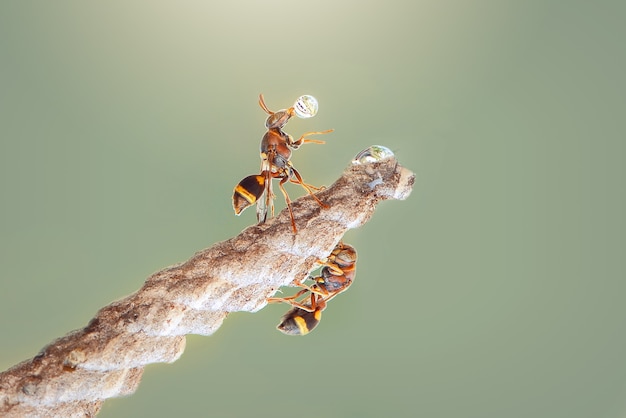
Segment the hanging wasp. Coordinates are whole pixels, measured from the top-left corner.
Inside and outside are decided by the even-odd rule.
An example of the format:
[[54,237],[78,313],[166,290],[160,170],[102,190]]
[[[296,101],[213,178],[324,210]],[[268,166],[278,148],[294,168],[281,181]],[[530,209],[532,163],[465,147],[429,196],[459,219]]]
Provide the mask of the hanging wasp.
[[250,175],[241,180],[234,190],[233,197],[233,207],[236,215],[240,215],[243,210],[256,203],[257,219],[259,224],[264,223],[267,218],[268,208],[274,216],[272,179],[279,179],[279,187],[285,199],[290,215],[293,232],[297,232],[290,199],[283,185],[289,181],[296,184],[300,184],[315,200],[323,209],[328,207],[314,195],[313,190],[321,190],[304,182],[301,175],[293,166],[290,160],[292,151],[298,149],[303,143],[313,143],[322,144],[326,141],[308,138],[309,136],[330,133],[332,129],[322,131],[305,133],[297,140],[282,130],[292,116],[303,118],[309,118],[316,115],[318,107],[317,100],[312,96],[304,95],[298,98],[292,107],[274,112],[267,108],[262,93],[259,97],[259,105],[268,115],[265,124],[267,131],[261,141],[260,149],[261,163],[261,171],[259,175]]
[[282,318],[277,328],[282,332],[289,335],[305,335],[312,331],[321,321],[321,315],[330,300],[346,290],[352,283],[356,274],[356,267],[357,253],[353,246],[339,242],[328,257],[321,261],[322,267],[319,277],[310,278],[315,283],[310,286],[300,282],[295,284],[302,289],[292,296],[281,298],[269,298],[268,302],[273,303],[282,302],[294,306]]

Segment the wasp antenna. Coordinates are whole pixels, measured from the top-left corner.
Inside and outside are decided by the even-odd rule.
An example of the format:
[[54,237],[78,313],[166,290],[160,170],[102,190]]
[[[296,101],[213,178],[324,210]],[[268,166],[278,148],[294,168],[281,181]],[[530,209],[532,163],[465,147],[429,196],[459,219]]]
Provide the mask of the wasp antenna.
[[270,110],[269,110],[264,101],[264,97],[262,93],[259,96],[259,102],[258,102],[260,106],[267,114],[271,115],[276,113]]

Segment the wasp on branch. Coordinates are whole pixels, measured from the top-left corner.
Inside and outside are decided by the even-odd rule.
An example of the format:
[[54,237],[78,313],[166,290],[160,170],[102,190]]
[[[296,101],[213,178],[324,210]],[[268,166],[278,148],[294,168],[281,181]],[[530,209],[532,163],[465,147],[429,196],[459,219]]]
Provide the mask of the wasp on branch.
[[331,129],[323,131],[305,133],[297,140],[282,130],[292,116],[303,118],[309,118],[316,115],[318,107],[317,101],[313,96],[305,95],[299,97],[292,107],[274,112],[267,108],[262,93],[259,97],[259,105],[268,115],[265,124],[267,131],[261,141],[260,149],[261,163],[261,174],[247,176],[235,187],[233,197],[233,208],[237,216],[245,209],[256,202],[257,220],[259,224],[264,223],[267,218],[268,208],[274,215],[272,179],[278,179],[280,189],[285,199],[290,214],[292,227],[295,234],[297,231],[290,199],[284,187],[285,183],[289,181],[296,184],[300,184],[315,200],[323,208],[329,207],[319,200],[313,192],[321,189],[304,182],[301,175],[295,168],[290,160],[292,151],[298,149],[303,143],[313,143],[322,144],[326,142],[308,137],[312,135],[324,134],[334,131]]
[[282,318],[277,328],[282,332],[289,335],[305,335],[312,331],[320,322],[322,311],[327,307],[327,302],[346,290],[352,283],[356,274],[356,267],[357,253],[353,246],[339,242],[328,257],[320,262],[323,266],[319,276],[311,279],[314,283],[310,286],[300,282],[295,284],[302,289],[292,296],[281,298],[269,298],[267,302],[272,303],[282,302],[294,306]]

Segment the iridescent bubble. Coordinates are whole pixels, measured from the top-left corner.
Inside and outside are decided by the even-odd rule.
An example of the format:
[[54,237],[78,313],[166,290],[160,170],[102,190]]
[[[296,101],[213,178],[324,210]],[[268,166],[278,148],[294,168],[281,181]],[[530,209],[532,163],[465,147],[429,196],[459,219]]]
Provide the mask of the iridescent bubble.
[[318,110],[318,103],[314,96],[307,95],[303,95],[298,98],[294,104],[294,111],[296,115],[300,118],[309,118],[315,116]]
[[366,164],[380,161],[387,158],[393,157],[394,153],[388,148],[384,146],[378,145],[373,145],[358,153],[353,160],[353,164]]

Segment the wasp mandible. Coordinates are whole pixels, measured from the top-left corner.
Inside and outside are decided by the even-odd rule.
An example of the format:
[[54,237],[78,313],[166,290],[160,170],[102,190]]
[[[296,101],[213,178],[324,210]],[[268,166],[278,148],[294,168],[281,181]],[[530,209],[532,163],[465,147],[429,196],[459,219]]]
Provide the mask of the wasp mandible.
[[293,306],[282,318],[277,328],[282,332],[289,335],[305,335],[312,331],[321,321],[321,314],[330,300],[347,289],[353,283],[356,273],[356,267],[357,253],[353,246],[339,242],[327,258],[320,261],[323,266],[318,277],[310,278],[315,283],[310,286],[303,283],[295,283],[302,289],[293,296],[282,298],[269,298],[268,302],[272,303],[283,302]]
[[293,232],[297,232],[290,199],[284,187],[287,181],[301,185],[315,200],[322,208],[329,207],[318,199],[312,191],[321,189],[304,182],[301,175],[295,168],[290,160],[292,151],[298,149],[303,143],[313,143],[322,144],[326,141],[308,138],[309,136],[330,133],[332,129],[324,131],[310,132],[305,133],[297,140],[282,130],[291,117],[309,118],[316,115],[318,108],[318,102],[313,96],[305,95],[298,98],[292,107],[274,112],[267,108],[262,93],[259,97],[259,105],[268,115],[265,124],[267,131],[261,141],[260,149],[261,163],[261,174],[247,176],[235,187],[233,195],[233,208],[237,216],[245,209],[256,202],[258,223],[266,222],[268,209],[274,214],[272,183],[272,179],[278,179],[280,189],[285,199],[290,214]]

